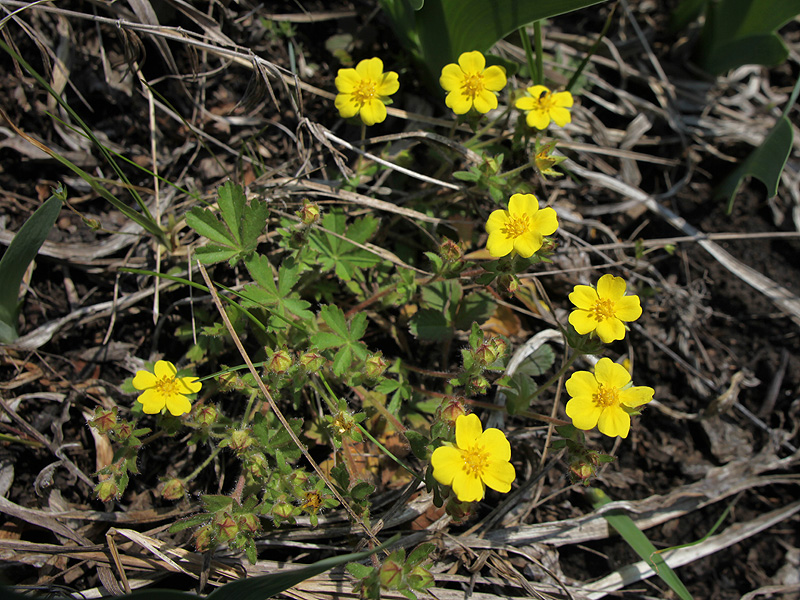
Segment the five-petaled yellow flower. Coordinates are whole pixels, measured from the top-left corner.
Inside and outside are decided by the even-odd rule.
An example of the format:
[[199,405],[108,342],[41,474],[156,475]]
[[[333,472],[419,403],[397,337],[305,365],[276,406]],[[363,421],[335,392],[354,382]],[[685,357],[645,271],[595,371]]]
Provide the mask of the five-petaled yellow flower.
[[445,445],[434,450],[431,459],[434,478],[441,484],[451,486],[459,501],[466,502],[478,501],[484,498],[486,486],[503,493],[509,492],[516,477],[515,467],[510,463],[511,452],[510,445],[504,433],[494,427],[483,431],[479,417],[473,414],[458,416],[455,423],[456,446]]
[[526,119],[528,126],[541,130],[546,129],[552,120],[561,128],[572,120],[568,109],[573,106],[573,98],[570,92],[552,92],[546,87],[542,85],[535,85],[526,89],[528,94],[516,100],[515,107],[523,111],[527,112]]
[[595,331],[602,342],[607,343],[625,338],[626,328],[622,321],[631,322],[639,318],[642,313],[639,297],[635,295],[625,296],[626,283],[623,278],[607,274],[599,278],[596,290],[590,286],[577,284],[569,295],[569,300],[578,308],[569,315],[569,321],[580,335]]
[[626,408],[635,413],[635,408],[651,401],[654,393],[652,388],[645,386],[631,386],[631,376],[627,369],[608,358],[601,358],[596,365],[594,373],[587,371],[577,371],[566,381],[566,390],[571,397],[566,406],[566,413],[572,419],[574,427],[584,430],[592,429],[596,424],[601,433],[611,437],[619,436],[626,438],[630,429],[630,415]]
[[463,52],[458,59],[458,64],[452,63],[443,67],[439,81],[443,89],[448,92],[444,103],[458,115],[465,114],[472,108],[481,113],[485,113],[498,107],[497,93],[504,88],[507,82],[504,68],[497,66],[491,66],[485,69],[485,57],[479,51]]
[[335,99],[335,105],[342,118],[350,118],[358,114],[365,125],[373,125],[384,121],[387,115],[386,104],[390,101],[388,97],[398,91],[399,87],[398,73],[391,71],[383,73],[383,63],[378,57],[362,60],[353,68],[340,69],[335,80],[335,84],[339,93]]
[[191,404],[186,395],[199,392],[202,386],[197,377],[178,377],[176,367],[169,361],[160,360],[155,363],[152,373],[145,370],[138,370],[132,382],[134,387],[142,392],[136,400],[143,405],[143,411],[148,414],[158,414],[166,407],[173,416],[178,416],[187,413],[191,410]]
[[509,200],[508,210],[496,210],[491,213],[487,221],[486,230],[489,235],[487,242],[487,249],[492,256],[497,257],[505,256],[513,251],[525,258],[529,258],[542,247],[544,236],[553,234],[558,226],[557,216],[554,209],[547,207],[540,210],[537,198],[532,194],[513,194]]

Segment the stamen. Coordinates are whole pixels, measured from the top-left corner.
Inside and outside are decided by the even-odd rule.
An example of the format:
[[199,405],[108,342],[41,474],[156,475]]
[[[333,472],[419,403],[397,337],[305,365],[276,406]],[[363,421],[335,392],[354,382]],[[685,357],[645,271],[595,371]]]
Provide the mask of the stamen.
[[466,450],[462,450],[462,454],[464,462],[463,469],[470,475],[476,476],[480,477],[487,465],[488,454],[482,446],[476,444]]
[[614,387],[607,387],[600,383],[597,392],[593,394],[592,398],[596,406],[604,408],[618,404],[618,390]]
[[362,104],[375,97],[376,95],[376,84],[374,81],[367,79],[361,79],[352,93],[353,98],[359,103]]
[[463,84],[464,94],[474,98],[482,92],[484,88],[483,79],[482,75],[477,73],[466,76]]
[[529,229],[529,218],[527,214],[524,214],[519,216],[511,217],[505,223],[501,231],[509,239],[514,239],[526,233]]
[[179,394],[178,384],[175,378],[165,376],[158,380],[155,385],[155,389],[162,395],[167,396],[175,395]]
[[602,322],[607,319],[611,318],[615,316],[615,303],[609,299],[599,299],[590,311],[593,318],[598,322]]

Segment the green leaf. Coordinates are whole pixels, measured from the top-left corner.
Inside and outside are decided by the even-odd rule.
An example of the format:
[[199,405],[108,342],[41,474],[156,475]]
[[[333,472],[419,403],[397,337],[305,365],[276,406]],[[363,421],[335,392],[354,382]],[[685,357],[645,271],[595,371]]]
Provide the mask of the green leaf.
[[239,254],[239,250],[219,246],[212,244],[196,248],[195,254],[202,264],[213,264],[234,258]]
[[345,568],[351,575],[357,579],[363,579],[369,576],[373,571],[373,567],[365,565],[358,563],[352,562],[347,564]]
[[800,12],[800,0],[719,0],[707,3],[706,21],[701,35],[698,52],[698,61],[701,66],[712,74],[719,75],[733,68],[746,64],[761,64],[767,66],[775,66],[783,62],[788,55],[788,50],[776,31],[797,16]]
[[350,494],[353,499],[357,501],[361,501],[371,494],[375,491],[375,487],[368,483],[363,481],[358,483],[350,490]]
[[218,203],[221,214],[228,228],[233,235],[238,246],[242,246],[242,240],[240,232],[246,200],[243,189],[229,180],[218,189]]
[[0,260],[0,343],[11,343],[19,337],[17,328],[18,300],[21,283],[28,266],[34,259],[60,213],[62,200],[66,195],[60,184],[52,195],[28,218],[14,237]]
[[176,533],[192,527],[204,524],[210,521],[211,517],[208,513],[201,513],[178,520],[169,527],[169,533]]
[[320,315],[324,321],[333,332],[342,338],[347,339],[349,336],[349,332],[343,310],[339,306],[325,305],[320,309]]
[[269,212],[268,208],[265,202],[255,200],[251,200],[250,204],[245,207],[243,214],[243,219],[240,225],[242,248],[244,252],[251,252],[255,250],[258,238],[263,232],[266,226],[266,222]]
[[426,542],[421,544],[414,549],[408,557],[407,561],[407,565],[414,567],[421,563],[423,561],[427,559],[430,554],[435,548],[434,544]]
[[495,43],[525,25],[600,3],[604,0],[484,0],[427,0],[422,8],[416,14],[416,27],[419,37],[419,55],[436,78],[444,65],[455,62],[461,53],[477,49],[485,54]]
[[531,400],[538,388],[537,384],[528,376],[518,371],[512,377],[510,383],[511,389],[505,391],[507,411],[511,415],[519,414],[529,408]]
[[404,434],[408,440],[413,453],[419,460],[427,460],[428,454],[427,445],[431,442],[428,438],[419,432],[408,429]]
[[459,305],[454,321],[454,325],[456,329],[463,330],[468,329],[473,322],[483,323],[492,315],[498,305],[491,296],[483,292],[474,292],[465,297]]
[[332,211],[323,216],[321,223],[322,227],[345,237],[345,240],[320,229],[313,229],[309,235],[309,247],[319,253],[317,261],[325,271],[334,270],[339,278],[344,281],[350,281],[360,269],[367,268],[379,263],[381,259],[373,254],[354,245],[349,240],[363,244],[374,232],[379,222],[371,216],[355,220],[348,229],[346,225],[346,216],[340,211]]
[[551,369],[555,361],[555,354],[552,348],[549,344],[542,344],[519,365],[516,372],[533,377],[539,376]]
[[[627,514],[620,510],[606,511],[602,515],[613,528],[617,531],[630,546],[682,600],[692,600],[692,596],[675,573],[664,560],[650,541]],[[595,509],[598,509],[612,501],[602,490],[589,487],[586,491]]]
[[236,240],[222,222],[208,209],[195,207],[186,214],[186,223],[200,235],[222,246],[235,247],[238,245]]
[[229,509],[233,506],[233,500],[230,496],[218,495],[201,495],[201,502],[205,510],[209,512],[216,512]]
[[409,329],[414,336],[420,339],[438,341],[443,341],[451,338],[453,334],[453,330],[446,318],[441,312],[431,309],[422,309],[414,315],[409,324]]
[[778,185],[782,171],[787,161],[793,145],[793,133],[792,124],[786,116],[782,116],[760,146],[753,151],[744,162],[740,165],[719,184],[714,195],[715,199],[728,198],[728,214],[732,209],[734,200],[744,177],[749,176],[757,177],[767,188],[768,197],[774,197],[778,192]]

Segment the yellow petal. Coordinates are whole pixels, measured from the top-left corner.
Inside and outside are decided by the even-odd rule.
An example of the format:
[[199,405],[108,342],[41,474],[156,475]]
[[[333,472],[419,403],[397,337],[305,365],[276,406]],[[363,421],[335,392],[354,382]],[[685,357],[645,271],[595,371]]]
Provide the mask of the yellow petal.
[[478,51],[473,51],[467,52],[461,54],[458,59],[458,64],[466,74],[471,74],[480,73],[484,70],[485,64],[485,57]]
[[569,111],[564,108],[554,107],[549,110],[549,117],[555,122],[557,126],[564,127],[567,123],[571,122],[571,115]]
[[567,402],[566,409],[567,416],[571,418],[575,427],[582,430],[590,430],[597,424],[603,410],[594,403],[591,398],[583,397],[574,397]]
[[179,416],[187,413],[191,411],[191,403],[185,396],[179,395],[171,395],[169,399],[166,402],[166,407],[173,416]]
[[491,234],[496,231],[499,231],[506,226],[510,218],[509,213],[505,210],[500,209],[492,212],[487,220],[486,227],[486,231]]
[[557,230],[558,224],[557,213],[553,208],[547,207],[538,211],[533,217],[531,225],[531,228],[542,235],[551,235]]
[[515,101],[514,106],[519,109],[524,111],[528,111],[533,109],[537,107],[538,103],[532,98],[528,96],[522,96]]
[[486,89],[496,92],[502,90],[505,86],[507,82],[505,71],[502,67],[494,65],[496,66],[491,66],[486,69],[483,74],[483,81]]
[[487,113],[490,110],[497,108],[498,104],[497,96],[492,92],[485,89],[476,95],[473,101],[473,105],[477,111],[483,114]]
[[635,295],[628,296],[624,296],[615,303],[615,313],[616,317],[623,321],[635,321],[641,316],[642,310],[639,297]]
[[550,122],[550,117],[544,110],[538,109],[529,111],[526,117],[526,122],[529,127],[541,130],[546,129]]
[[439,82],[441,86],[444,90],[449,92],[455,90],[459,90],[464,83],[465,77],[461,68],[455,64],[447,64],[442,70]]
[[610,358],[604,357],[599,360],[595,367],[595,377],[597,381],[605,386],[616,388],[618,390],[622,388],[630,382],[631,378],[630,374],[627,369],[621,365],[612,361]]
[[355,69],[348,68],[346,69],[340,69],[335,80],[335,86],[339,92],[348,94],[352,92],[361,80],[361,78],[358,74]]
[[598,384],[595,375],[587,371],[577,371],[568,379],[565,385],[567,391],[570,396],[576,398],[580,397],[591,398],[598,390]]
[[181,393],[185,394],[198,393],[202,387],[201,383],[197,377],[182,377],[177,380]]
[[483,432],[478,441],[478,444],[482,445],[488,454],[488,461],[509,461],[511,456],[511,449],[510,444],[503,432],[495,428],[489,428]]
[[389,71],[391,72],[384,73],[379,83],[376,88],[376,93],[380,96],[388,96],[396,93],[399,89],[399,81],[397,72]]
[[598,336],[603,343],[609,343],[618,340],[624,339],[626,330],[625,327],[619,319],[612,317],[597,323],[595,330]]
[[143,411],[147,414],[158,414],[164,407],[166,402],[164,396],[159,392],[152,388],[144,391],[136,400],[143,405]]
[[374,82],[380,81],[383,73],[383,64],[380,58],[375,57],[373,58],[361,60],[356,67],[356,71],[362,78],[371,80]]
[[138,370],[132,382],[135,389],[140,390],[151,388],[156,384],[157,378],[153,373],[145,370]]
[[433,474],[434,478],[440,483],[444,485],[451,485],[456,474],[463,470],[464,459],[461,451],[451,446],[440,446],[434,450],[431,456],[431,463],[434,469]]
[[519,216],[523,215],[532,216],[539,210],[539,204],[535,195],[531,194],[521,194],[517,193],[510,196],[508,211],[511,216]]
[[583,335],[587,334],[595,330],[598,324],[598,323],[594,318],[591,313],[585,310],[578,309],[571,312],[568,320],[578,334]]
[[510,462],[504,461],[490,461],[487,465],[482,474],[481,478],[484,484],[497,491],[503,493],[509,492],[511,488],[511,483],[515,480],[516,476],[515,468]]
[[459,500],[463,502],[470,502],[482,500],[486,491],[483,483],[480,478],[476,475],[469,474],[462,469],[455,477],[452,483],[452,488]]
[[640,406],[649,402],[653,399],[654,389],[647,386],[634,386],[626,389],[620,390],[619,395],[619,400],[621,404],[631,408]]
[[595,289],[590,286],[584,285],[576,285],[573,290],[569,295],[569,299],[576,307],[585,311],[591,310],[596,304],[599,299],[598,295]]
[[514,249],[514,239],[510,238],[500,231],[493,231],[489,236],[487,240],[487,249],[491,256],[497,258],[505,256],[512,252]]
[[573,106],[573,95],[569,92],[566,91],[554,93],[552,97],[555,106],[562,108],[568,108]]
[[455,426],[456,428],[456,444],[459,449],[466,449],[471,447],[478,439],[481,435],[483,430],[480,420],[474,413],[467,415],[461,415],[457,417]]
[[467,113],[472,107],[472,100],[470,96],[464,95],[460,90],[456,89],[448,93],[445,100],[445,105],[452,109],[454,113],[458,115]]
[[387,115],[386,107],[381,101],[376,98],[372,98],[365,102],[359,112],[362,121],[365,125],[370,126],[384,121]]
[[599,297],[612,300],[616,302],[624,296],[626,289],[626,283],[624,279],[620,277],[616,277],[607,273],[599,279],[597,285],[597,290]]
[[156,378],[159,379],[167,378],[171,379],[175,377],[177,373],[177,370],[173,363],[168,361],[160,360],[155,363],[154,368],[154,373]]
[[598,420],[598,428],[600,432],[610,437],[614,437],[619,436],[626,439],[630,429],[630,417],[625,411],[618,407],[607,407],[602,413]]
[[515,251],[524,258],[529,258],[542,247],[543,239],[541,235],[535,232],[528,231],[520,235],[513,239],[513,246]]
[[526,91],[533,97],[533,99],[537,100],[541,97],[543,93],[550,93],[550,89],[543,85],[535,85],[526,89]]
[[353,117],[359,112],[359,105],[351,94],[338,94],[335,98],[334,104],[338,110],[341,117],[345,119]]

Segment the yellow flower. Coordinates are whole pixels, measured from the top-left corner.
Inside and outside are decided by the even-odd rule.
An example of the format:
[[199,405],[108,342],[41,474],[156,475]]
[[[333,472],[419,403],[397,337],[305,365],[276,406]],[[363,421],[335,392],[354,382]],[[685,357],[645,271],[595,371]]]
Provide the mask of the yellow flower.
[[596,424],[601,433],[611,437],[619,436],[626,438],[630,429],[630,412],[635,412],[635,408],[651,401],[654,393],[652,388],[645,386],[631,386],[631,374],[622,366],[607,358],[601,358],[596,365],[594,374],[588,371],[577,371],[566,381],[566,390],[571,397],[566,406],[566,413],[572,419],[574,427],[584,430],[592,429]]
[[489,235],[487,242],[487,249],[492,256],[497,257],[505,256],[513,251],[525,258],[529,258],[542,247],[544,236],[552,234],[556,231],[558,224],[556,213],[554,209],[548,207],[540,210],[537,198],[532,194],[513,194],[509,200],[508,210],[496,210],[491,213],[487,221],[486,230]]
[[483,431],[479,418],[474,414],[458,416],[455,423],[456,443],[455,447],[450,444],[439,447],[433,453],[431,457],[434,478],[441,484],[451,486],[458,499],[463,502],[479,501],[484,498],[486,486],[503,493],[509,492],[516,477],[515,469],[510,462],[511,452],[510,445],[504,433],[494,427]]
[[552,120],[561,128],[572,120],[568,108],[573,107],[573,98],[570,92],[552,92],[546,87],[542,85],[535,85],[526,89],[528,94],[516,100],[515,107],[527,112],[526,119],[528,126],[541,130],[546,129]]
[[384,73],[382,61],[377,57],[360,61],[355,68],[340,69],[335,80],[335,84],[339,93],[335,99],[335,105],[342,118],[350,118],[358,114],[365,125],[372,125],[384,121],[387,114],[385,105],[390,102],[389,96],[399,90],[399,82],[397,73],[391,71]]
[[625,338],[626,327],[621,321],[631,322],[638,319],[642,313],[639,297],[635,295],[625,296],[626,283],[623,278],[607,274],[598,279],[597,289],[584,285],[576,285],[568,298],[578,308],[569,315],[569,321],[580,335],[595,331],[602,342],[607,343]]
[[143,392],[136,400],[143,405],[143,411],[148,414],[156,414],[160,412],[166,407],[172,415],[177,416],[187,413],[191,410],[191,404],[186,395],[199,392],[202,386],[197,377],[178,377],[176,367],[170,361],[158,360],[154,366],[153,373],[145,370],[139,370],[132,381],[134,388]]
[[485,58],[479,51],[463,52],[458,59],[458,64],[452,63],[443,67],[439,81],[443,89],[448,92],[445,103],[450,108],[458,115],[467,113],[473,106],[479,113],[485,113],[497,107],[498,102],[496,93],[504,88],[507,82],[504,68],[497,66],[491,66],[485,69]]

